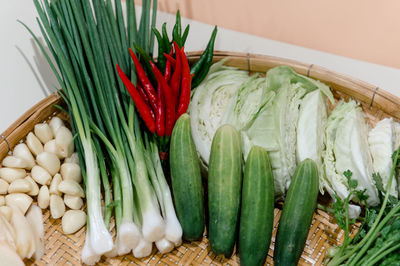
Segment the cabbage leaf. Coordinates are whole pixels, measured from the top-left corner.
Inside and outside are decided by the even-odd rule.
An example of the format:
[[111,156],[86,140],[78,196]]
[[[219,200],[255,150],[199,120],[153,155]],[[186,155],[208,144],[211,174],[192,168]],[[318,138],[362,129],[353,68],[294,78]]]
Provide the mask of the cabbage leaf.
[[353,100],[347,102],[341,101],[328,117],[326,133],[326,149],[324,153],[324,162],[327,182],[325,188],[332,196],[335,192],[340,198],[345,199],[349,193],[349,187],[344,172],[349,170],[353,173],[352,178],[358,181],[357,190],[366,190],[366,195],[368,195],[367,204],[373,206],[379,204],[378,194],[372,176],[373,171],[372,166],[372,160],[368,144],[368,126],[365,121],[365,118],[360,106]]
[[203,162],[208,165],[211,147],[212,139],[216,131],[222,124],[223,117],[225,116],[226,109],[232,98],[234,97],[242,83],[249,80],[248,72],[239,70],[233,67],[228,67],[223,65],[224,61],[221,61],[213,65],[212,65],[208,74],[204,81],[194,90],[189,109],[191,121],[192,134],[196,147]]
[[324,194],[324,188],[327,184],[325,173],[323,166],[322,155],[325,148],[325,133],[327,118],[327,100],[325,95],[320,90],[316,90],[306,95],[302,100],[299,113],[299,117],[297,125],[297,146],[296,155],[298,163],[308,158],[313,160],[317,164],[319,176],[319,185],[321,194]]
[[[392,159],[392,155],[394,151],[395,139],[394,124],[392,119],[387,118],[378,122],[374,128],[370,130],[368,136],[368,140],[371,153],[373,161],[373,173],[379,173],[382,180],[383,186],[386,191],[387,188],[387,184],[389,180],[392,167],[393,164]],[[397,187],[397,183],[396,179],[393,179],[390,191],[391,196],[398,197]]]
[[262,147],[269,151],[272,166],[274,175],[275,194],[278,198],[284,195],[290,184],[291,177],[294,173],[296,166],[296,153],[297,125],[299,114],[299,108],[303,98],[306,94],[315,90],[319,90],[326,95],[333,102],[333,96],[328,88],[325,84],[295,73],[290,67],[284,66],[280,66],[274,68],[267,72],[266,81],[267,90],[277,93],[271,102],[265,105],[263,109],[249,128],[243,131],[244,152],[245,158],[253,145],[257,145]]

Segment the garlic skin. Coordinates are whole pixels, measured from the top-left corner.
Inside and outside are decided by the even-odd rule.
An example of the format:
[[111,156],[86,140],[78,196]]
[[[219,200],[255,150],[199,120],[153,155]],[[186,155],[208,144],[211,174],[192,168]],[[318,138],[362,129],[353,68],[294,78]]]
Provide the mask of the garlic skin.
[[11,221],[12,211],[11,207],[4,205],[6,206],[0,206],[0,214],[4,216],[7,220],[9,222]]
[[26,218],[31,227],[31,229],[34,235],[35,241],[36,251],[35,249],[34,257],[36,260],[40,260],[44,253],[44,224],[43,220],[42,211],[37,205],[32,204],[29,210],[26,215]]
[[35,241],[33,233],[29,224],[23,213],[15,206],[11,206],[12,212],[11,223],[15,230],[16,238],[15,238],[17,246],[17,252],[21,258],[31,258],[34,253],[36,249]]
[[66,158],[65,159],[64,163],[74,163],[78,165],[80,165],[79,161],[79,157],[77,152],[74,152],[70,157]]

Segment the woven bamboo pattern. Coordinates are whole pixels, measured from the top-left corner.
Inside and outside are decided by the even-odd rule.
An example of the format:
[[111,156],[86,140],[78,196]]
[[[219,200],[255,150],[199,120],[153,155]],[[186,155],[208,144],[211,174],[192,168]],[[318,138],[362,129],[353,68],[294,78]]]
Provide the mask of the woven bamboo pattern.
[[[321,80],[330,86],[336,99],[347,99],[352,97],[361,103],[368,122],[372,126],[383,117],[392,117],[396,120],[400,120],[400,99],[380,89],[361,81],[315,66],[275,57],[216,51],[214,58],[215,62],[229,56],[227,64],[254,72],[265,72],[270,68],[280,65],[287,65],[293,68],[296,72]],[[151,256],[141,259],[136,259],[131,255],[112,258],[103,257],[98,265],[232,265],[239,265],[239,258],[236,253],[229,259],[215,256],[210,249],[206,233],[202,241],[186,242],[168,254],[160,255],[154,246]],[[50,217],[50,213],[47,209],[43,215],[45,223],[45,253],[40,261],[25,261],[29,265],[81,265],[80,257],[85,238],[85,228],[72,235],[63,235],[61,227],[61,219],[54,220]],[[324,211],[316,210],[305,247],[298,265],[321,265],[327,248],[334,245],[339,245],[343,240],[343,232],[335,222],[333,217]],[[57,95],[51,95],[30,109],[4,132],[0,141],[0,160],[5,157],[10,150],[33,129],[35,124],[46,120],[55,115],[67,120],[66,116],[60,113],[55,104],[62,104],[62,99]],[[277,227],[281,212],[279,203],[275,208],[274,229],[269,252],[265,265],[273,265],[273,251]],[[198,59],[201,52],[194,52],[187,55],[191,64]],[[114,224],[112,220],[111,227],[113,235],[115,235]],[[318,200],[326,202],[327,197],[321,196]],[[354,226],[352,231],[353,235],[358,229]]]

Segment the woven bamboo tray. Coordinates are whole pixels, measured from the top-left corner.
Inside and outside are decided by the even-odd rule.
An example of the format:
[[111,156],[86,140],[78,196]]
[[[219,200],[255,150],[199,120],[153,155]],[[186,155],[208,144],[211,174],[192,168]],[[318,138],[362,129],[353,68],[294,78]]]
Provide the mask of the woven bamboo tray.
[[[392,117],[396,120],[400,120],[400,99],[381,89],[366,83],[332,71],[316,66],[276,57],[216,51],[213,61],[218,61],[228,56],[230,58],[225,64],[254,72],[264,72],[273,67],[280,65],[287,65],[291,67],[298,73],[320,80],[329,85],[337,99],[347,99],[351,97],[360,102],[371,126],[384,117]],[[211,251],[205,236],[202,241],[186,242],[169,254],[160,255],[154,247],[152,256],[142,259],[135,259],[132,255],[108,259],[102,259],[98,265],[153,265],[157,264],[168,265],[239,265],[239,259],[237,254],[228,259],[216,257]],[[72,235],[62,235],[61,220],[50,219],[49,211],[44,211],[45,227],[45,253],[41,261],[25,261],[30,265],[81,265],[80,257],[85,238],[85,228]],[[340,244],[343,239],[343,233],[330,215],[320,210],[316,210],[303,254],[298,265],[321,265],[323,261],[325,252],[327,247]],[[0,144],[0,162],[9,151],[32,130],[35,124],[44,121],[56,115],[65,120],[69,119],[65,115],[61,114],[54,104],[63,104],[62,99],[56,95],[51,95],[40,102],[30,109],[1,135]],[[265,265],[273,265],[273,250],[276,230],[281,211],[278,205],[275,209],[274,228],[269,254]],[[191,63],[199,59],[200,51],[187,54]],[[320,202],[327,199],[320,197]],[[353,233],[357,230],[354,228]]]

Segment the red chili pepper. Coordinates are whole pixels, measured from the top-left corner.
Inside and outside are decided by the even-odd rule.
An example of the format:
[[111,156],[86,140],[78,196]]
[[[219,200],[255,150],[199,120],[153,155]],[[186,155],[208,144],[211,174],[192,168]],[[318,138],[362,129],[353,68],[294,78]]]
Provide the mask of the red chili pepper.
[[156,123],[156,131],[158,136],[164,136],[165,132],[165,104],[163,92],[161,88],[161,83],[158,83],[157,92],[157,104]]
[[165,56],[167,60],[167,64],[169,62],[172,66],[174,69],[176,65],[176,60],[173,58],[171,54],[168,54],[164,53],[164,57]]
[[190,102],[191,84],[191,77],[189,65],[184,51],[184,47],[182,47],[180,53],[182,64],[182,76],[181,87],[181,91],[177,113],[177,118],[178,118],[187,111]]
[[140,83],[138,79],[136,87],[141,96],[147,105],[150,106],[150,104],[149,99]]
[[180,49],[175,41],[174,40],[174,45],[176,57],[176,61],[175,70],[169,83],[170,86],[173,91],[175,99],[175,103],[177,103],[178,100],[180,87],[182,70],[182,65],[180,53]]
[[[168,60],[167,59],[164,75],[165,79],[167,83],[168,83],[171,77],[171,70],[172,72],[171,66],[171,62]],[[171,48],[170,55],[168,56],[172,55],[173,51],[172,53],[172,49]]]
[[149,130],[153,133],[155,132],[155,117],[153,112],[150,107],[146,104],[144,100],[140,95],[140,94],[135,87],[121,69],[117,63],[117,71],[119,76],[127,89],[133,100],[136,106],[138,111]]
[[172,90],[166,81],[164,77],[152,61],[150,63],[153,71],[157,80],[157,82],[161,84],[161,87],[162,93],[165,98],[165,103],[166,131],[166,135],[170,136],[172,132],[173,127],[175,123],[175,112],[176,100],[175,98]]
[[157,108],[157,100],[156,93],[144,70],[132,49],[130,48],[129,47],[129,51],[135,65],[137,75],[138,75],[139,80],[145,91],[149,99],[153,111],[156,112]]

